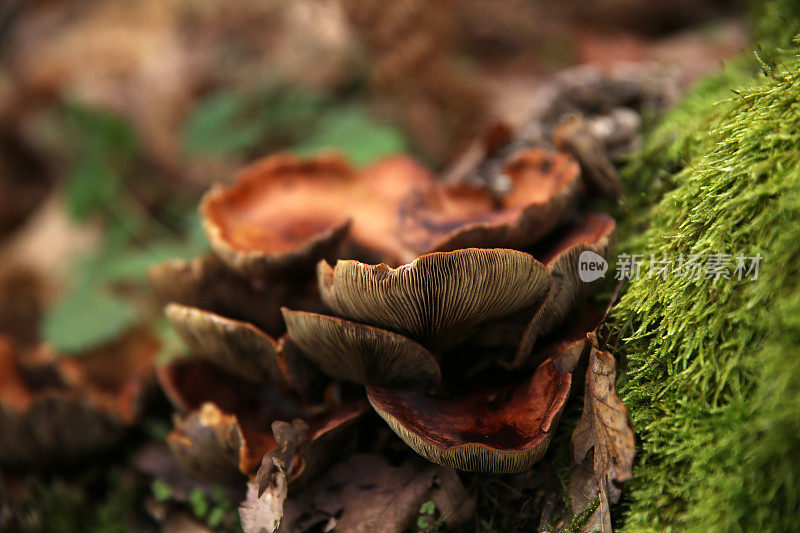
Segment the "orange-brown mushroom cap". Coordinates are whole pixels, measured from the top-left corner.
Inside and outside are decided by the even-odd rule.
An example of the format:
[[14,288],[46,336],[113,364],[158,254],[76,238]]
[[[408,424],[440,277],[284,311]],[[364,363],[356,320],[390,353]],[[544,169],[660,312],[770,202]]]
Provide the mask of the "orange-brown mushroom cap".
[[204,196],[200,208],[206,232],[213,250],[234,269],[246,276],[260,278],[302,267],[310,268],[317,260],[333,254],[348,231],[349,217],[346,212],[320,208],[325,198],[337,192],[352,176],[352,169],[339,157],[327,156],[306,160],[301,160],[289,154],[280,154],[257,161],[240,171],[234,184],[228,187],[216,186]]
[[[236,416],[224,413],[213,402],[206,402],[198,409],[185,416],[176,415],[174,423],[175,427],[166,438],[167,444],[180,464],[197,478],[218,483],[239,482],[244,477],[241,468],[249,469],[251,465],[260,459],[251,452],[246,443],[246,438]],[[275,444],[269,441],[270,435],[264,434],[262,440],[266,440],[266,445],[257,447],[269,451]],[[249,435],[251,443],[255,439],[255,435]]]
[[504,171],[512,183],[510,191],[499,201],[487,190],[465,184],[438,185],[413,191],[402,203],[400,213],[400,235],[409,247],[419,252],[446,251],[469,247],[486,247],[523,248],[536,242],[556,226],[570,207],[575,203],[581,191],[580,170],[578,163],[566,154],[537,149],[527,149],[519,152],[506,164]]
[[420,344],[402,335],[379,328],[324,315],[291,310],[284,308],[283,312],[289,335],[310,360],[314,361],[324,372],[336,379],[364,384],[404,389],[429,389],[439,382],[441,375],[439,365],[435,357]]
[[508,365],[514,367],[522,365],[528,358],[537,340],[557,326],[573,309],[587,289],[590,282],[582,281],[579,274],[579,258],[583,252],[592,252],[607,260],[613,245],[616,225],[613,218],[604,214],[592,214],[571,225],[563,236],[540,255],[554,281],[553,288],[542,305],[531,319],[524,333],[517,352]]
[[430,174],[407,158],[394,157],[386,160],[358,173],[339,156],[325,155],[310,159],[301,159],[289,154],[278,154],[260,160],[241,171],[235,183],[228,187],[217,186],[204,196],[200,209],[207,234],[215,252],[234,269],[248,277],[261,278],[294,271],[311,271],[318,260],[332,258],[349,231],[360,246],[379,255],[397,256],[394,220],[396,206],[409,189],[432,180]]
[[[60,358],[45,344],[19,352],[9,339],[0,337],[0,464],[17,466],[34,463],[47,464],[60,460],[76,460],[96,452],[106,450],[120,441],[139,413],[146,384],[152,374],[152,366],[159,344],[147,331],[134,331],[116,342],[77,357]],[[44,373],[49,377],[38,383]]]
[[543,265],[530,255],[519,251],[503,249],[464,249],[451,252],[440,252],[423,255],[409,264],[393,269],[384,264],[368,265],[352,260],[338,261],[334,268],[322,261],[317,268],[321,297],[338,315],[376,325],[411,336],[415,340],[438,349],[463,339],[466,331],[484,321],[510,314],[542,300],[550,289],[551,281]]
[[435,182],[431,173],[408,157],[398,156],[387,158],[359,171],[354,170],[339,156],[325,155],[303,160],[290,154],[278,154],[260,160],[241,171],[234,184],[227,187],[217,186],[206,194],[201,205],[205,229],[214,250],[232,268],[247,277],[257,279],[305,270],[319,259],[332,259],[347,235],[351,256],[395,264],[405,263],[422,254],[468,247],[523,247],[533,243],[556,226],[581,192],[580,167],[569,155],[536,149],[519,151],[504,170],[512,184],[511,191],[498,202],[489,191],[464,185],[442,185]]
[[213,255],[203,255],[190,260],[169,260],[155,265],[149,269],[148,276],[157,298],[162,304],[175,303],[202,309],[233,319],[249,322],[270,335],[277,336],[283,333],[284,325],[280,310],[281,305],[291,305],[296,308],[312,311],[322,310],[315,285],[307,280],[300,281],[287,279],[265,283],[246,279],[231,269],[220,259]]
[[468,471],[503,473],[521,472],[527,469],[544,455],[570,390],[572,374],[559,372],[551,361],[547,360],[538,368],[530,379],[516,387],[491,388],[458,398],[439,398],[418,393],[375,387],[367,387],[368,397],[375,410],[404,441],[419,454],[436,463]]

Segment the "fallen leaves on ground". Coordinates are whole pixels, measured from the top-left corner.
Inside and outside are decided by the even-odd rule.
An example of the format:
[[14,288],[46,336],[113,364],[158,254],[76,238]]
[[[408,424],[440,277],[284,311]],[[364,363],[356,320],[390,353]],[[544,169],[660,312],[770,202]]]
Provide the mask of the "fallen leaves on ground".
[[618,502],[621,492],[620,485],[631,478],[635,447],[635,439],[627,409],[615,392],[616,362],[611,353],[597,349],[597,341],[592,334],[590,338],[593,344],[586,376],[584,407],[582,415],[572,436],[573,458],[577,466],[573,471],[570,486],[570,495],[575,515],[581,513],[594,503],[599,492],[599,504],[584,527],[584,531],[595,531],[610,532],[612,528],[609,504]]
[[[474,503],[454,470],[433,465],[407,462],[395,467],[380,455],[356,454],[335,466],[315,484],[286,499],[285,479],[280,475],[272,478],[275,482],[261,487],[251,483],[247,500],[241,509],[242,525],[245,532],[277,531],[278,527],[287,531],[333,530],[346,532],[377,531],[399,533],[415,526],[423,505],[435,506],[435,513],[427,513],[438,522],[452,527],[464,524],[474,514]],[[265,490],[258,496],[260,487]]]

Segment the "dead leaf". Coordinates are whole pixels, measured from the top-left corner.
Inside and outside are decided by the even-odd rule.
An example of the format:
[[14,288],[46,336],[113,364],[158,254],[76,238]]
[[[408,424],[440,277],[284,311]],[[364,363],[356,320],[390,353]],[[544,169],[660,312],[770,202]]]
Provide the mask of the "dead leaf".
[[[594,500],[595,494],[599,491],[600,505],[590,521],[591,528],[587,525],[588,532],[598,528],[602,531],[611,531],[609,502],[617,503],[621,493],[620,485],[631,478],[635,447],[635,440],[627,409],[615,392],[616,370],[616,361],[610,353],[598,349],[596,339],[590,335],[593,345],[587,370],[583,413],[572,436],[573,458],[576,464],[581,465],[573,471],[570,489],[574,512],[578,513],[587,508]],[[586,461],[587,453],[593,452]],[[589,460],[594,468],[589,469]]]
[[308,424],[300,419],[296,419],[291,423],[280,421],[272,422],[272,433],[279,446],[277,450],[266,454],[262,460],[262,464],[256,475],[256,484],[258,488],[258,497],[260,498],[266,490],[276,486],[278,477],[286,478],[294,465],[299,447],[306,439],[309,429]]
[[287,485],[286,478],[280,474],[274,477],[274,484],[265,485],[263,492],[259,490],[257,483],[248,483],[247,498],[242,504],[239,510],[242,528],[245,533],[272,533],[277,532],[281,525],[284,505],[287,495]]
[[569,485],[569,494],[572,504],[574,515],[581,514],[599,498],[599,504],[583,526],[582,531],[587,532],[599,531],[603,533],[612,531],[608,496],[605,490],[605,486],[598,487],[593,468],[594,459],[594,449],[591,449],[584,461],[573,469]]
[[241,525],[245,533],[273,533],[280,528],[284,510],[284,504],[288,491],[287,480],[297,458],[298,448],[305,440],[309,430],[308,424],[299,418],[292,422],[276,421],[272,423],[272,433],[279,446],[278,449],[265,455],[262,460],[262,464],[257,473],[255,483],[248,483],[247,499],[240,508]]
[[429,464],[408,462],[396,467],[379,455],[356,454],[335,466],[322,478],[286,502],[283,526],[289,531],[307,531],[320,526],[328,530],[347,532],[378,531],[389,533],[402,531],[414,527],[423,503],[433,501],[440,519],[447,523],[448,527],[457,527],[471,518],[474,512],[474,503],[454,470]]

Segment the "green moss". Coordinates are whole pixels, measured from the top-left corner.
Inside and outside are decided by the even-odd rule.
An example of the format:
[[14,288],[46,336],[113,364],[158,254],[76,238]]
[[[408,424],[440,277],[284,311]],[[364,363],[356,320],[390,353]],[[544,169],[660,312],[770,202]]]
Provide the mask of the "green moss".
[[[800,62],[775,38],[769,44],[774,60],[759,63],[732,62],[721,74],[704,82],[654,131],[643,153],[629,164],[624,177],[629,188],[637,193],[624,209],[634,216],[622,249],[677,258],[681,253],[762,255],[759,279],[752,281],[691,279],[674,275],[665,280],[642,279],[632,282],[613,314],[611,326],[621,340],[618,353],[623,367],[618,386],[631,412],[640,443],[634,479],[627,485],[621,524],[625,530],[780,531],[796,529],[800,505],[800,305],[800,93]],[[785,1],[768,5],[765,18],[780,22],[785,37],[787,21],[800,21],[798,7]],[[762,20],[761,31],[770,25]]]
[[82,533],[111,533],[128,531],[137,499],[137,488],[128,482],[122,480],[120,474],[115,470],[105,473],[90,468],[90,471],[74,480],[66,481],[57,479],[42,481],[27,494],[19,517],[21,521],[18,525],[20,529],[33,532]]

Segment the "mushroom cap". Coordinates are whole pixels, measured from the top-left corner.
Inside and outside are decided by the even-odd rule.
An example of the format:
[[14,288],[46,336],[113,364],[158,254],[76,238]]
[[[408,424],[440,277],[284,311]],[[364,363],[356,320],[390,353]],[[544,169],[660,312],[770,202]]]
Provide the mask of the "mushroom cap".
[[[44,345],[23,351],[17,350],[10,339],[0,336],[0,464],[15,466],[77,460],[107,449],[118,443],[138,415],[146,382],[151,376],[153,363],[159,344],[151,334],[136,330],[116,342],[77,357],[61,358]],[[35,367],[49,367],[45,369],[35,368],[35,375],[29,375],[31,368],[24,359],[36,357]],[[40,383],[35,382],[45,374],[49,377]]]
[[284,326],[280,311],[280,305],[291,305],[296,308],[313,311],[322,310],[315,284],[304,281],[296,281],[285,279],[268,283],[244,278],[231,269],[215,255],[205,255],[189,260],[169,260],[153,266],[148,271],[150,282],[159,301],[165,305],[172,302],[202,309],[227,317],[251,323],[270,335],[276,336],[283,333]]
[[189,416],[176,418],[175,428],[168,437],[168,443],[176,457],[188,471],[199,478],[214,481],[232,481],[257,469],[264,454],[278,446],[269,428],[273,419],[298,417],[306,413],[301,407],[265,388],[243,381],[202,359],[190,358],[174,361],[158,368],[157,375],[162,389],[174,405]]
[[415,392],[407,392],[377,387],[367,387],[368,397],[374,409],[411,448],[430,461],[462,470],[495,473],[509,473],[527,470],[544,455],[570,390],[572,374],[559,372],[550,360],[546,360],[534,373],[532,377],[517,387],[509,386],[493,387],[458,398],[439,398]]
[[384,264],[368,265],[352,260],[339,260],[334,268],[322,261],[318,266],[318,281],[323,301],[338,314],[348,318],[373,324],[408,335],[421,343],[441,348],[464,338],[465,331],[484,321],[510,314],[542,300],[550,288],[551,280],[543,265],[530,255],[519,251],[503,249],[464,249],[451,252],[439,252],[423,255],[409,264],[393,269]]
[[332,259],[349,230],[358,245],[382,255],[398,255],[394,226],[395,207],[410,188],[432,181],[432,175],[408,158],[396,157],[385,160],[361,172],[357,172],[339,156],[328,154],[309,159],[300,159],[290,154],[277,154],[258,161],[241,171],[234,184],[228,187],[217,186],[206,194],[200,208],[205,228],[213,249],[229,265],[244,276],[260,278],[295,272],[308,272],[319,259]]
[[350,222],[346,212],[333,209],[320,209],[319,201],[336,192],[353,174],[349,166],[339,157],[329,155],[303,161],[290,154],[278,154],[255,162],[239,172],[233,185],[226,187],[219,185],[211,189],[203,198],[200,207],[206,233],[215,252],[235,270],[248,277],[269,277],[277,273],[304,267],[308,268],[321,258],[333,255],[347,232]]
[[561,237],[539,256],[547,266],[547,270],[554,281],[554,285],[544,302],[531,319],[524,333],[516,354],[506,365],[513,367],[522,366],[530,355],[537,340],[557,326],[574,308],[584,294],[589,284],[581,280],[579,274],[579,256],[586,251],[591,251],[606,259],[613,246],[616,225],[613,218],[605,214],[592,214],[571,225]]
[[[240,465],[247,468],[249,464],[260,459],[252,457],[252,453],[245,443],[246,439],[236,416],[223,413],[214,403],[208,402],[184,417],[175,415],[175,427],[167,437],[166,442],[175,457],[184,468],[198,478],[212,482],[223,483],[241,481],[244,477]],[[276,444],[268,442],[268,436],[264,435],[265,444],[263,448],[271,449]]]
[[[360,402],[345,404],[320,413],[314,413],[267,387],[246,382],[197,357],[174,361],[159,368],[157,372],[160,384],[170,400],[183,412],[189,413],[188,417],[176,419],[176,427],[167,439],[176,456],[187,469],[200,478],[218,481],[227,481],[239,478],[241,473],[250,476],[255,474],[265,454],[275,450],[279,446],[271,431],[272,421],[302,419],[311,427],[309,442],[324,438],[331,438],[340,431],[349,431],[350,423],[365,411],[365,404]],[[315,454],[335,454],[337,450],[312,447]],[[309,457],[300,464],[324,462],[323,458]],[[299,469],[296,476],[302,473]]]
[[189,345],[193,352],[208,359],[235,375],[248,381],[279,385],[286,384],[277,360],[278,344],[274,339],[251,324],[227,318],[198,308],[172,303],[166,306],[165,313],[173,327]]
[[402,229],[397,225],[404,200],[415,190],[428,187],[436,181],[431,173],[412,158],[405,156],[393,156],[381,160],[362,170],[359,176],[360,180],[369,185],[361,188],[361,194],[349,199],[343,208],[350,211],[354,221],[349,235],[355,249],[350,257],[366,259],[377,262],[384,261],[391,264],[401,264],[411,261],[422,252],[409,246],[403,238]]
[[504,172],[511,182],[511,190],[499,201],[486,189],[464,183],[432,186],[415,190],[403,201],[400,211],[400,235],[411,248],[420,252],[447,251],[469,247],[488,247],[523,248],[536,242],[554,228],[562,219],[564,214],[576,201],[582,189],[579,164],[567,154],[537,149],[527,149],[517,152],[504,168]]
[[556,226],[582,191],[579,165],[569,155],[537,149],[526,149],[517,153],[504,169],[512,185],[510,191],[499,201],[487,190],[462,184],[443,185],[436,182],[430,172],[408,157],[398,156],[387,158],[357,172],[340,157],[331,154],[303,160],[290,154],[277,154],[255,162],[241,171],[232,185],[215,187],[205,195],[200,208],[207,234],[214,250],[230,267],[246,277],[256,279],[304,273],[316,260],[333,258],[348,235],[349,256],[396,264],[405,263],[424,253],[470,247],[522,247],[532,244]]
[[420,344],[402,335],[383,329],[320,314],[289,310],[284,307],[283,312],[290,338],[301,348],[308,358],[315,362],[325,373],[336,379],[364,384],[403,389],[429,389],[439,382],[441,374],[436,358]]

